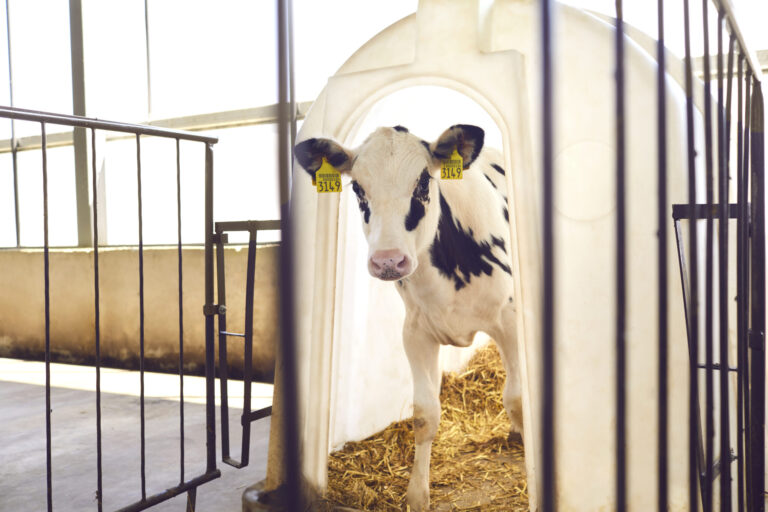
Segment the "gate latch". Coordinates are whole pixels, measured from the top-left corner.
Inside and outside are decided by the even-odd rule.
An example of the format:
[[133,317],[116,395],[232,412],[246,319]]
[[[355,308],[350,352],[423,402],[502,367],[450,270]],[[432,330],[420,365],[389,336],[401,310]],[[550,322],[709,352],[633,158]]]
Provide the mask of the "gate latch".
[[222,315],[226,314],[226,305],[221,305],[214,304],[210,305],[204,305],[203,310],[204,316]]

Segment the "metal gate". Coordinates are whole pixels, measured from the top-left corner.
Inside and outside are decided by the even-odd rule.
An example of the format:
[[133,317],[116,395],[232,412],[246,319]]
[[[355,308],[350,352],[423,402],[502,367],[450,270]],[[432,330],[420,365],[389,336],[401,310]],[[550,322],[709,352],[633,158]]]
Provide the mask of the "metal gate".
[[[763,511],[765,502],[765,321],[764,122],[760,67],[746,46],[729,1],[712,1],[717,15],[717,102],[712,97],[709,46],[708,0],[703,0],[705,148],[695,148],[693,64],[690,51],[689,0],[684,0],[685,68],[689,203],[674,206],[672,219],[667,218],[667,157],[665,81],[666,68],[663,0],[658,0],[657,76],[658,196],[656,206],[658,226],[658,397],[658,510],[668,510],[668,345],[680,340],[668,340],[667,253],[668,225],[673,221],[679,250],[681,277],[686,307],[690,361],[689,426],[689,510],[714,510],[713,482],[720,478],[720,510],[732,510],[731,475],[737,473],[737,510]],[[544,345],[543,464],[543,511],[557,511],[555,480],[555,451],[562,448],[555,445],[555,397],[554,336],[555,307],[553,253],[557,250],[553,230],[553,140],[554,135],[553,86],[553,1],[541,1],[543,64],[543,137],[544,189],[543,193],[544,295],[543,341]],[[627,510],[627,451],[626,404],[627,352],[625,343],[627,282],[626,276],[625,93],[623,1],[616,0],[615,60],[616,180],[617,215],[615,256],[616,268],[616,348],[617,472],[615,476],[616,506],[619,511]],[[738,361],[728,362],[728,239],[729,219],[736,219],[737,262]],[[699,299],[702,294],[698,264],[700,245],[697,220],[706,219],[704,305],[703,318]],[[706,153],[706,204],[697,204],[696,150]],[[737,409],[738,432],[731,436],[728,429],[733,407],[729,402],[728,373],[738,372]],[[714,268],[715,220],[718,226],[718,286],[717,303],[714,294]],[[734,63],[737,67],[736,140],[732,140]],[[730,171],[736,173],[737,203],[729,204]],[[681,222],[689,223],[688,259],[684,256]],[[720,454],[727,454],[726,460],[714,461],[714,433],[720,434]],[[715,423],[715,371],[720,392],[719,425]],[[700,371],[704,372],[706,400],[703,409],[699,401]],[[704,358],[699,352],[701,321],[704,327]],[[727,68],[724,64],[723,36],[728,37]],[[719,313],[719,333],[713,331],[716,306]],[[735,170],[730,167],[731,150],[737,154]],[[721,364],[713,363],[717,345]],[[732,436],[736,439],[735,451],[729,442]],[[717,153],[717,173],[713,157]],[[713,197],[717,185],[718,202]]]
[[[194,510],[197,487],[220,476],[216,465],[214,391],[214,340],[207,340],[205,349],[206,409],[206,470],[201,474],[191,476],[185,474],[184,415],[184,344],[182,298],[184,291],[182,283],[181,194],[181,162],[180,141],[198,142],[205,146],[205,186],[207,193],[212,190],[213,174],[213,146],[218,140],[214,137],[160,128],[97,120],[75,116],[46,113],[14,108],[0,107],[0,118],[37,122],[40,126],[42,162],[42,185],[44,242],[43,246],[44,266],[45,324],[45,398],[47,511],[53,511],[52,472],[51,414],[53,405],[51,401],[50,278],[48,227],[48,170],[46,130],[49,125],[71,126],[84,137],[90,132],[92,149],[91,160],[93,235],[94,330],[95,340],[94,350],[96,377],[96,435],[95,444],[97,473],[96,490],[96,508],[103,511],[102,458],[101,357],[99,253],[97,174],[97,130],[126,133],[128,137],[135,137],[136,163],[138,238],[139,328],[139,353],[140,403],[139,426],[141,443],[139,456],[141,463],[141,500],[120,507],[122,512],[143,510],[180,494],[187,493],[188,510]],[[147,494],[146,459],[145,397],[144,374],[145,355],[144,334],[145,330],[144,311],[144,250],[143,235],[141,142],[143,136],[159,137],[176,141],[176,203],[178,238],[178,281],[179,363],[178,370],[180,387],[179,424],[180,456],[178,485],[156,494]],[[12,151],[14,173],[16,177],[16,148],[14,144]]]

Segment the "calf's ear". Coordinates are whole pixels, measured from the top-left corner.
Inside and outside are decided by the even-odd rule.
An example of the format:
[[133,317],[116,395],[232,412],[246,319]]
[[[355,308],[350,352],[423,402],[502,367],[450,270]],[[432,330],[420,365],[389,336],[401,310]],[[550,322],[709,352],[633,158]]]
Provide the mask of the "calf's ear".
[[458,124],[450,127],[434,142],[430,146],[429,148],[436,165],[439,165],[441,161],[450,157],[455,148],[462,157],[464,169],[467,169],[478,156],[484,144],[484,130],[478,126]]
[[353,154],[337,143],[329,139],[319,138],[310,138],[296,145],[294,150],[295,156],[299,163],[314,179],[315,174],[322,164],[323,157],[325,157],[330,164],[340,172],[348,172],[352,166]]

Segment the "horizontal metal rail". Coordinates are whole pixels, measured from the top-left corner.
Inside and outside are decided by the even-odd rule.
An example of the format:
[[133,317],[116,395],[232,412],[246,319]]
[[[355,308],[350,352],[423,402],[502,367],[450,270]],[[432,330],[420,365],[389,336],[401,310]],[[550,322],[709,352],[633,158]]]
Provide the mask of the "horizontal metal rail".
[[151,507],[162,502],[187,492],[192,491],[201,485],[218,478],[222,475],[219,469],[215,469],[175,487],[171,488],[159,493],[152,495],[141,501],[120,509],[116,512],[137,512]]
[[94,119],[81,116],[60,114],[10,107],[0,107],[0,117],[12,119],[93,129],[122,132],[135,136],[140,135],[154,136],[201,142],[212,144],[218,142],[218,138],[191,132],[166,128]]
[[[277,119],[277,104],[260,107],[200,114],[148,121],[144,126],[149,126],[174,130],[195,131],[224,129],[275,123]],[[73,145],[73,133],[68,131],[48,134],[46,143],[48,148],[69,146]],[[15,145],[16,151],[24,151],[39,150],[41,146],[41,137],[36,135],[15,138]],[[313,102],[299,102],[297,106],[296,119],[304,119]],[[0,140],[0,154],[13,152],[14,138]],[[123,135],[111,134],[106,137],[107,142],[130,138],[132,135]]]

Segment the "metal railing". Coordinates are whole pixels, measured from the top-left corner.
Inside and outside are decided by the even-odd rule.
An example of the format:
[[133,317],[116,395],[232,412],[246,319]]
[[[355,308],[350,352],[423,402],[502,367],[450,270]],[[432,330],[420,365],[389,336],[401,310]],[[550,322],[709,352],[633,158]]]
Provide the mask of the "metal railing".
[[[690,357],[689,402],[689,510],[697,511],[700,503],[707,512],[714,509],[713,482],[720,477],[720,510],[732,510],[732,460],[737,462],[736,502],[739,511],[761,512],[765,507],[765,320],[764,123],[760,63],[746,45],[729,0],[714,1],[718,18],[717,41],[717,100],[712,99],[708,23],[709,0],[703,0],[704,72],[704,135],[706,204],[696,204],[697,181],[694,112],[693,60],[691,56],[689,0],[684,1],[685,74],[688,166],[688,205],[676,205],[673,212],[679,248],[683,244],[678,222],[688,219],[690,258],[687,266],[680,248],[681,274],[685,299]],[[553,207],[554,188],[552,154],[555,121],[552,114],[553,66],[552,14],[553,1],[541,0],[543,112],[543,246],[544,254],[543,353],[543,399],[542,418],[543,456],[542,511],[557,510],[555,482],[556,449],[554,445],[555,405],[555,326]],[[658,0],[657,78],[658,192],[658,286],[658,510],[665,511],[669,505],[668,474],[668,371],[667,222],[667,177],[664,1]],[[624,114],[624,29],[622,0],[616,0],[616,184],[617,217],[616,230],[616,407],[617,413],[616,450],[616,511],[627,510],[626,405],[627,352],[625,343],[626,307],[624,184],[625,165]],[[728,218],[737,222],[737,361],[733,369],[728,360]],[[699,281],[697,220],[706,220],[704,287]],[[729,433],[731,413],[728,374],[737,371],[736,436]],[[736,150],[737,203],[729,204],[730,151]],[[731,140],[734,62],[737,66],[736,141]],[[699,346],[700,297],[704,295],[704,363],[700,362]],[[718,301],[714,298],[715,219],[718,223]],[[715,422],[715,374],[719,372],[720,422]],[[705,371],[705,401],[703,412],[699,403],[699,371]],[[720,437],[721,461],[714,461],[716,431]],[[725,32],[729,40],[727,67],[723,62]],[[720,320],[718,333],[713,332],[715,307]],[[721,364],[714,363],[716,338]],[[737,441],[736,453],[730,457],[733,436]],[[717,174],[712,155],[717,154]],[[717,184],[718,202],[713,196]]]
[[[216,464],[215,439],[214,379],[213,343],[206,343],[206,468],[205,473],[189,478],[185,475],[184,416],[184,343],[182,297],[184,292],[182,283],[181,184],[180,140],[205,144],[206,218],[206,229],[212,216],[213,145],[217,142],[216,137],[162,128],[91,119],[78,116],[62,115],[0,106],[0,118],[39,122],[42,158],[43,196],[45,327],[45,394],[47,510],[53,511],[52,475],[51,404],[50,274],[48,232],[48,171],[46,126],[51,125],[62,125],[90,131],[93,144],[91,174],[94,194],[92,198],[94,282],[94,309],[96,417],[96,495],[97,510],[103,510],[104,493],[102,481],[101,337],[99,258],[98,201],[96,193],[97,165],[96,131],[103,130],[121,132],[134,136],[136,143],[136,171],[138,208],[136,213],[138,220],[139,339],[140,422],[141,500],[121,507],[120,511],[138,511],[186,492],[190,509],[194,509],[197,486],[221,476]],[[180,387],[179,416],[180,459],[178,484],[154,495],[147,495],[146,462],[146,439],[144,381],[144,268],[142,193],[142,170],[141,147],[142,135],[176,140],[176,186],[178,246],[179,383]]]

